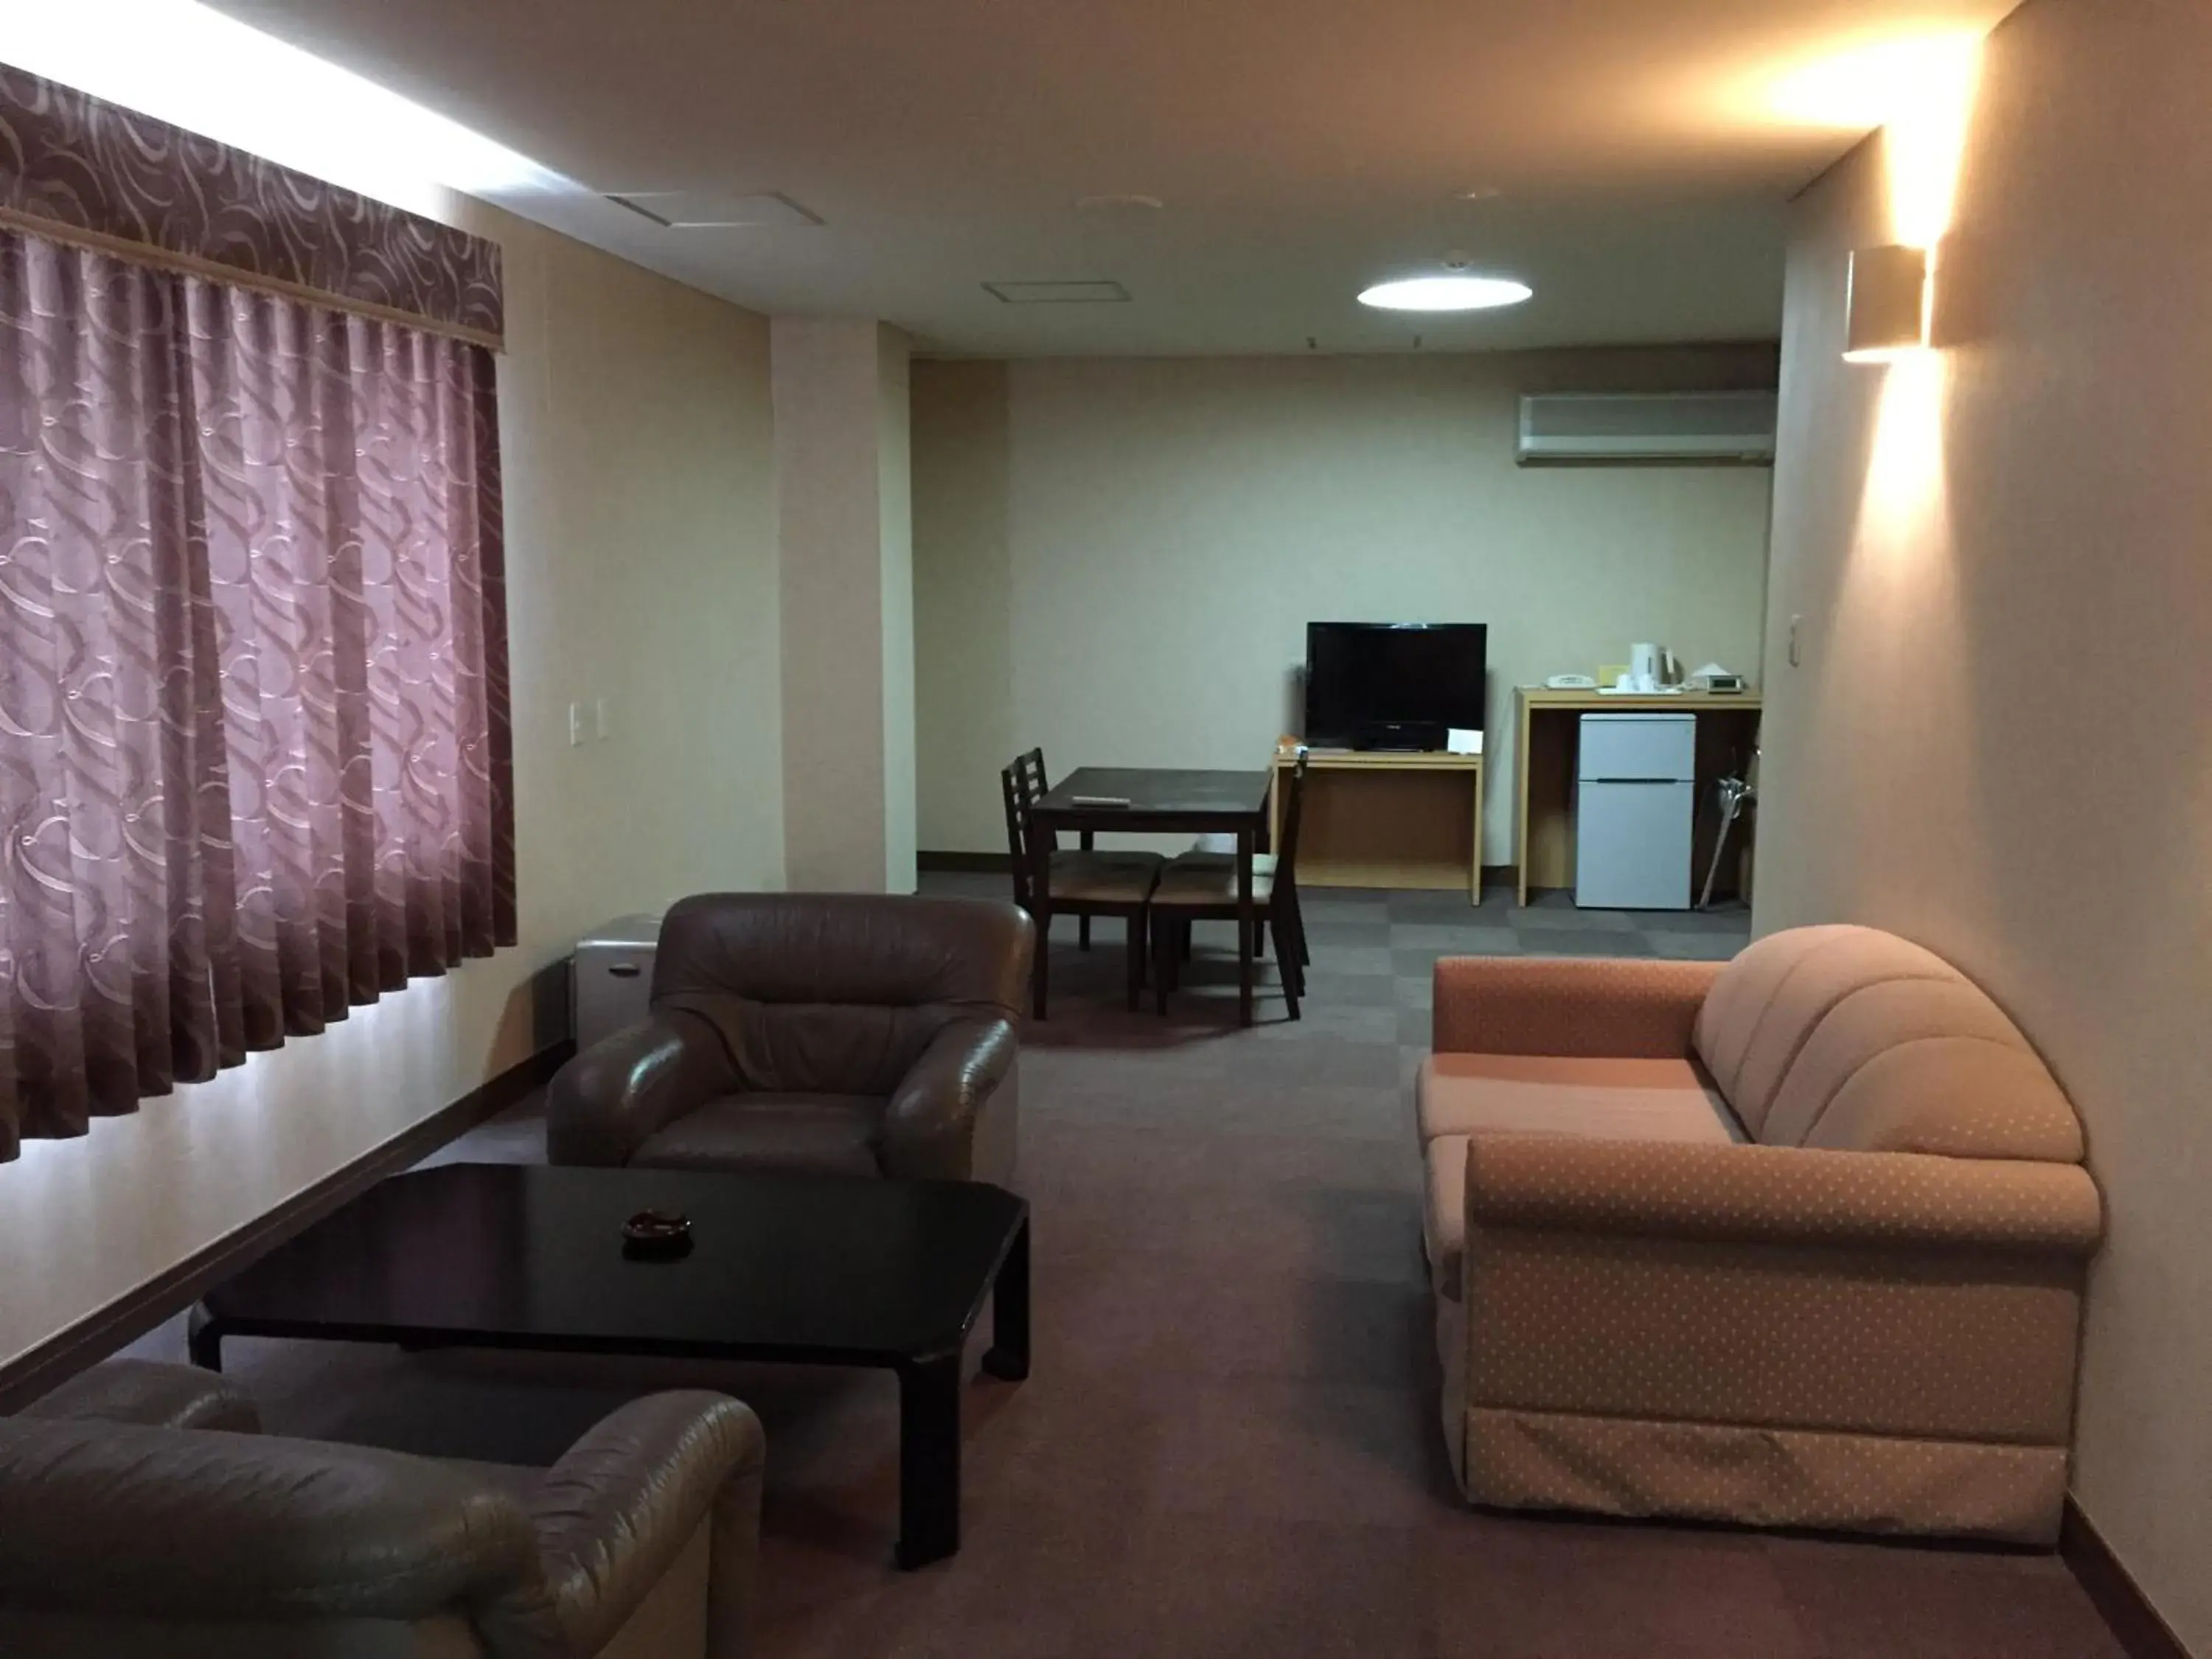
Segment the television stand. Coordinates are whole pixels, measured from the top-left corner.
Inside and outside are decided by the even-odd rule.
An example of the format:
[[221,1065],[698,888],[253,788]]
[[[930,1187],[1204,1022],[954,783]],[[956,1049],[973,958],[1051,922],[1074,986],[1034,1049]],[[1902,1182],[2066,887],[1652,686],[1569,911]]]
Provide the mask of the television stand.
[[1363,753],[1425,753],[1445,751],[1449,735],[1446,726],[1428,722],[1379,722],[1355,732],[1349,744],[1352,751]]
[[[1444,751],[1396,752],[1379,750],[1310,748],[1302,811],[1297,878],[1301,886],[1404,890],[1457,889],[1480,903],[1484,757]],[[1275,787],[1270,796],[1271,833],[1279,846],[1279,812],[1288,777],[1297,764],[1296,750],[1278,748],[1273,764]]]

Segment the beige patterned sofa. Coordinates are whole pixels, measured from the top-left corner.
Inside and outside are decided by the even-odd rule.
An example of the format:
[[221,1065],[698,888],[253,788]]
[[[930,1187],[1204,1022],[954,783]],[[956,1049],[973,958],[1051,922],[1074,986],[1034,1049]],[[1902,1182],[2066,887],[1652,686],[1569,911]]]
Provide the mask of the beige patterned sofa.
[[1433,1050],[1418,1085],[1429,1188],[1425,1225],[1444,1374],[1443,1426],[1468,1498],[1488,1504],[2047,1542],[2055,1537],[2066,1480],[2082,1278],[2102,1226],[2077,1116],[2042,1061],[2004,1013],[1960,973],[1922,948],[1869,928],[1821,926],[1765,937],[1728,964],[1606,960],[1444,959],[1436,964]]

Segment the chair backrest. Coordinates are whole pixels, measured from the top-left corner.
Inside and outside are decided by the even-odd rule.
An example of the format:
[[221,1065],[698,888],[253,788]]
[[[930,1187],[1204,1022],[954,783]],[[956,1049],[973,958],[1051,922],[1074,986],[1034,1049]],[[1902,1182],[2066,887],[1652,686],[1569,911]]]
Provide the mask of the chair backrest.
[[1986,994],[1939,957],[1898,937],[1869,927],[1832,926],[1790,929],[1758,940],[1722,970],[1696,1021],[1694,1046],[1738,1117],[1762,1144],[2076,1163],[2084,1156],[2081,1125],[2069,1101],[2023,1035]]
[[1024,786],[1019,759],[1000,769],[1002,793],[1014,902],[1025,910],[1030,909],[1030,865],[1026,837],[1029,801]]
[[745,1091],[888,1096],[939,1030],[953,1019],[979,1016],[1018,1021],[1035,935],[1032,922],[1013,905],[986,900],[890,895],[727,893],[694,896],[678,902],[665,917],[655,957],[651,1006],[704,1018],[720,1032]]
[[1027,797],[1032,803],[1049,789],[1048,777],[1041,746],[1036,746],[1016,757],[1014,765],[1021,774]]
[[1302,745],[1299,749],[1285,798],[1280,823],[1280,844],[1276,849],[1277,859],[1274,882],[1276,890],[1295,893],[1296,883],[1295,868],[1302,822],[1303,798],[1308,769],[1309,751]]
[[[1036,747],[1016,757],[1000,773],[1012,872],[1013,901],[1025,910],[1031,909],[1031,861],[1036,850],[1030,840],[1030,810],[1048,789],[1042,747]],[[1056,850],[1056,837],[1049,830],[1043,831],[1046,852]]]

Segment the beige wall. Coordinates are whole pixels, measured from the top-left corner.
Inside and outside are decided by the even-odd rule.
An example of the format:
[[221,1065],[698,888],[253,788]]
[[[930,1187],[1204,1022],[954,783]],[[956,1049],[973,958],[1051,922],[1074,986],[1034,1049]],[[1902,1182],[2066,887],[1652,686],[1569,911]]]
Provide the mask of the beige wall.
[[1018,749],[1013,669],[1013,578],[1009,528],[1012,453],[1006,364],[994,362],[916,362],[911,373],[918,780],[921,843],[928,850],[1006,851],[997,773]]
[[1711,657],[1749,673],[1759,658],[1769,473],[1745,468],[1518,469],[1513,459],[1521,392],[1755,386],[1773,374],[1771,349],[1363,358],[927,362],[915,365],[915,515],[921,842],[929,850],[1005,850],[997,771],[1017,750],[1042,744],[1054,776],[1079,763],[1256,767],[1297,717],[1291,678],[1311,619],[1467,620],[1490,623],[1490,786],[1486,861],[1509,862],[1511,686],[1626,659],[1632,639],[1660,639],[1696,667]]
[[878,331],[878,460],[880,558],[886,890],[911,893],[916,885],[917,815],[915,599],[911,427],[910,342],[902,331],[883,325]]
[[[2203,1170],[2212,1157],[2212,307],[2205,289],[2212,263],[2212,141],[2203,105],[2212,76],[2212,11],[2197,0],[2033,0],[1992,37],[1971,125],[1936,305],[1941,354],[1884,370],[1841,363],[1846,251],[1891,235],[1896,188],[1918,172],[1903,146],[1868,145],[1803,200],[1790,260],[1771,599],[1759,927],[1845,919],[1896,929],[1957,962],[2006,1006],[2049,1059],[2083,1114],[2111,1230],[2089,1295],[2074,1480],[2079,1503],[2195,1650],[2212,1653],[2212,1218]],[[1791,615],[1803,616],[1802,667],[1788,667],[1782,649]]]
[[792,887],[811,890],[912,891],[915,883],[912,542],[908,438],[907,343],[902,334],[866,319],[778,316],[772,326],[777,489],[782,592],[785,836]]
[[[25,1352],[371,1150],[562,1033],[533,1028],[532,979],[559,964],[577,933],[606,918],[707,887],[782,884],[775,551],[766,326],[764,320],[509,216],[457,203],[453,216],[503,243],[510,341],[501,367],[515,741],[521,945],[357,1011],[343,1024],[66,1141],[33,1143],[0,1171],[0,1364]],[[610,736],[569,748],[566,705],[606,697]]]

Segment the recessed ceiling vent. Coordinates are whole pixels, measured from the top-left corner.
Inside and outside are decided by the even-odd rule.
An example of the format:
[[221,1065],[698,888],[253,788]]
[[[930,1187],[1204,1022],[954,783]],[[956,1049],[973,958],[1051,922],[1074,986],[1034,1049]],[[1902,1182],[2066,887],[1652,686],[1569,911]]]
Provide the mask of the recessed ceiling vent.
[[684,229],[817,227],[823,222],[818,216],[788,197],[775,191],[726,197],[709,191],[629,191],[606,193],[606,199],[665,228]]
[[988,281],[981,285],[996,298],[1007,304],[1084,304],[1128,302],[1132,296],[1119,282],[1109,280]]

